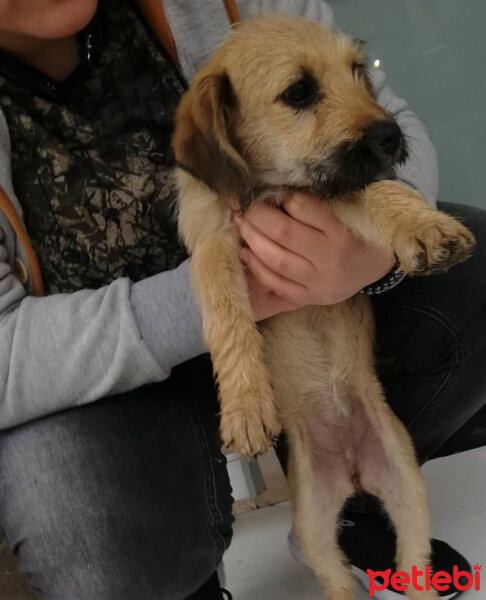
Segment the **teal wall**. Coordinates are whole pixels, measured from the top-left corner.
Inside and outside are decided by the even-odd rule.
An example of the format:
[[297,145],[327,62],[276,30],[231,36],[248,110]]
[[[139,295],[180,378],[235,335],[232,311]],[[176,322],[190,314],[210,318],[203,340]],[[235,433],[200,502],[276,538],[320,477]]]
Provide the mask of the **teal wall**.
[[367,41],[369,58],[373,60],[379,59],[393,90],[408,101],[410,107],[428,127],[431,137],[439,152],[440,180],[440,200],[476,205],[486,209],[486,0],[328,0],[335,12],[336,23],[339,28]]

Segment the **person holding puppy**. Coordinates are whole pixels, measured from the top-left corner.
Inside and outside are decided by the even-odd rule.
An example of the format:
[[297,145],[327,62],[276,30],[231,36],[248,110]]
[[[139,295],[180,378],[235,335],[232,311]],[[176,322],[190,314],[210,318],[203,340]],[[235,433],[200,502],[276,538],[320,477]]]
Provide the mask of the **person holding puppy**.
[[[198,310],[188,277],[188,259],[179,242],[170,208],[174,195],[170,141],[174,111],[188,81],[228,29],[235,5],[221,0],[209,0],[202,11],[195,3],[152,0],[46,0],[42,2],[0,0],[0,411],[0,524],[33,590],[49,600],[223,598],[215,571],[231,538],[231,495],[217,431],[217,401]],[[364,290],[375,298],[379,372],[391,404],[412,433],[421,462],[447,450],[447,442],[483,407],[486,383],[481,364],[486,345],[484,280],[486,216],[481,210],[441,203],[441,209],[463,218],[479,240],[474,258],[445,275],[401,281],[394,271],[394,258],[355,239],[314,196],[290,193],[287,214],[261,204],[235,219],[247,246],[242,252],[256,321],[307,304],[333,304]],[[410,142],[408,161],[396,175],[435,204],[437,193],[436,156],[425,129],[402,100],[395,98],[378,71],[373,81],[378,100],[393,114]],[[360,500],[349,506],[340,542],[357,569],[386,569],[394,553],[394,540],[384,519],[370,501]],[[444,542],[434,541],[434,568],[468,567],[464,559]],[[297,11],[296,3],[283,0],[237,3],[243,19],[263,10]],[[298,11],[306,17],[331,23],[331,9],[316,0]],[[465,315],[464,299],[474,300]]]

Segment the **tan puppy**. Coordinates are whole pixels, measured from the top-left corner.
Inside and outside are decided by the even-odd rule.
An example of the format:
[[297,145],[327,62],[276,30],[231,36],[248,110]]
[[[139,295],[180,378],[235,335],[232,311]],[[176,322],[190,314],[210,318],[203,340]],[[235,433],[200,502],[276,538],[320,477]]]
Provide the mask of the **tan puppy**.
[[[388,406],[373,368],[373,316],[368,298],[364,294],[330,307],[309,307],[269,319],[258,327],[253,322],[243,270],[239,259],[240,239],[230,217],[233,209],[246,207],[266,190],[277,191],[283,187],[310,188],[330,204],[335,214],[358,236],[395,252],[402,268],[408,275],[425,274],[444,269],[468,257],[475,240],[468,230],[454,219],[429,207],[418,193],[393,180],[393,165],[407,157],[403,135],[391,116],[376,103],[367,77],[362,46],[351,39],[307,20],[278,16],[256,18],[237,27],[193,81],[178,110],[174,144],[178,165],[180,233],[191,253],[192,279],[202,307],[205,333],[218,382],[221,408],[221,436],[225,444],[248,456],[265,451],[283,422],[290,444],[290,473],[295,527],[304,554],[325,587],[330,600],[352,600],[354,580],[336,541],[336,520],[345,499],[357,491],[366,490],[382,499],[395,525],[398,539],[397,567],[410,573],[413,565],[424,570],[429,556],[429,522],[424,485],[407,431]],[[435,592],[408,590],[410,599],[436,598]]]

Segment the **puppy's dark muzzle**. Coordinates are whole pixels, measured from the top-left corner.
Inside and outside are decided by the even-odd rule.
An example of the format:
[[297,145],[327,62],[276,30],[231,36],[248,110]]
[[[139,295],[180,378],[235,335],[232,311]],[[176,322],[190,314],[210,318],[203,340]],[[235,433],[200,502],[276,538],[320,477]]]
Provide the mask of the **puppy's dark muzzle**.
[[372,123],[365,131],[361,143],[385,165],[391,165],[404,160],[405,142],[402,132],[400,128],[394,120],[380,120]]
[[373,122],[363,131],[361,136],[358,140],[351,142],[343,142],[338,145],[330,156],[323,161],[312,161],[306,165],[307,173],[312,182],[311,187],[324,199],[339,195],[362,188],[377,180],[394,178],[394,167],[406,160],[407,156],[406,142],[401,130],[393,119],[382,119]]

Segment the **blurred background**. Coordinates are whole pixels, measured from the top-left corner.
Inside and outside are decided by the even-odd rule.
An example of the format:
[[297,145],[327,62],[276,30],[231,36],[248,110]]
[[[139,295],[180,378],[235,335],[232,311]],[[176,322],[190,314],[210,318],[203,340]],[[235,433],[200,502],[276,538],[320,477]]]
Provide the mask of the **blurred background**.
[[440,179],[440,200],[473,205],[486,208],[486,187],[482,177],[486,174],[486,37],[485,32],[486,4],[484,0],[327,0],[335,12],[336,26],[367,42],[368,52],[371,63],[378,59],[394,92],[407,100],[410,107],[426,125],[439,153]]

